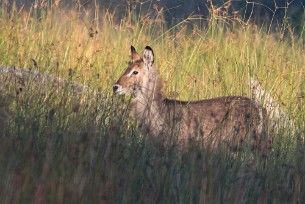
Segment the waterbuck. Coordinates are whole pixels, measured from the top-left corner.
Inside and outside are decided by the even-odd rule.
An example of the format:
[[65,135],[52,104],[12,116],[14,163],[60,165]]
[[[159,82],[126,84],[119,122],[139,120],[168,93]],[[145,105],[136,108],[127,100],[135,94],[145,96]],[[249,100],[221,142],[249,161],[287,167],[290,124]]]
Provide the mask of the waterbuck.
[[209,145],[213,148],[223,144],[228,144],[230,148],[236,149],[240,147],[243,142],[248,141],[252,148],[265,146],[270,142],[265,140],[266,110],[250,99],[246,97],[238,96],[229,96],[197,101],[182,101],[169,99],[164,96],[162,92],[162,80],[159,74],[155,69],[153,65],[154,61],[154,53],[151,47],[147,46],[144,51],[142,57],[137,53],[135,48],[131,45],[131,61],[124,73],[114,85],[113,88],[114,93],[122,95],[126,94],[131,95],[131,110],[140,127],[145,129],[149,135],[167,137],[171,135],[176,135],[179,142],[184,142],[190,140],[200,140]]

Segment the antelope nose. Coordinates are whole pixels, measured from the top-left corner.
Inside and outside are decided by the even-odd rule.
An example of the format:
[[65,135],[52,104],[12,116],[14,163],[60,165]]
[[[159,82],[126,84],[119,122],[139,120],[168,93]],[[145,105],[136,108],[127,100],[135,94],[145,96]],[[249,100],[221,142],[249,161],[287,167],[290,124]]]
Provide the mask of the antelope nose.
[[113,92],[115,93],[119,88],[119,86],[118,85],[114,85],[113,88]]

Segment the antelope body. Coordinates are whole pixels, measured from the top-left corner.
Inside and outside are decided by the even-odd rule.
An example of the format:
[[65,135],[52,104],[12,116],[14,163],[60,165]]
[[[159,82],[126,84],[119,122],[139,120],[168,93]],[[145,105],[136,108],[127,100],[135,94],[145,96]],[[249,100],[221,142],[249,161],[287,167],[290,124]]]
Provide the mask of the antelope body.
[[266,122],[266,110],[255,102],[248,98],[239,96],[232,96],[215,98],[197,101],[182,101],[167,99],[162,93],[162,80],[159,74],[153,67],[154,59],[154,54],[152,49],[148,45],[145,49],[141,58],[133,46],[131,46],[131,62],[124,73],[119,79],[113,87],[113,92],[121,95],[128,94],[132,96],[131,106],[133,114],[140,126],[146,130],[150,135],[157,136],[161,136],[177,135],[179,141],[185,141],[191,138],[197,140],[202,139],[206,144],[210,143],[214,147],[223,143],[228,143],[230,148],[238,148],[245,140],[249,139],[252,147],[257,147],[265,144],[262,139],[264,135]]

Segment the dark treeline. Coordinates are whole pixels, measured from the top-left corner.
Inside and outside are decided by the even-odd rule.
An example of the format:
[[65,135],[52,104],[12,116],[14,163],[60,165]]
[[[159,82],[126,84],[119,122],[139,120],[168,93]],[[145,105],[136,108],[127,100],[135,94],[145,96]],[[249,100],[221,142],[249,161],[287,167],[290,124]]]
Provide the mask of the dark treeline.
[[[102,11],[106,11],[114,12],[117,20],[124,17],[128,11],[133,10],[144,15],[149,15],[153,18],[156,17],[157,11],[161,11],[164,16],[164,19],[168,25],[179,22],[190,16],[202,17],[204,18],[211,14],[211,7],[218,8],[220,12],[224,11],[230,15],[238,15],[245,20],[249,19],[254,22],[260,24],[264,23],[265,25],[270,23],[275,24],[282,24],[284,19],[288,19],[297,30],[304,20],[304,14],[305,0],[252,0],[248,2],[244,0],[236,1],[220,0],[143,0],[60,0],[60,6],[69,6],[79,4],[87,8],[93,7],[96,1],[99,4]],[[27,8],[35,3],[50,2],[49,0],[16,0],[18,7],[23,6]],[[12,3],[12,0],[7,1]],[[54,0],[51,3],[56,1]]]

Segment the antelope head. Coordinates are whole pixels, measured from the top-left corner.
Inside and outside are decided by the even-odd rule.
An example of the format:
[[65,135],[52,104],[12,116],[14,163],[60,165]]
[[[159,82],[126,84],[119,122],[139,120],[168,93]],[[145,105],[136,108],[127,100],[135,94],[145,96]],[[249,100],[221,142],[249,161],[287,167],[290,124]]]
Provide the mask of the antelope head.
[[150,84],[151,81],[150,78],[152,70],[152,66],[154,62],[154,54],[152,48],[148,46],[146,46],[144,51],[142,57],[138,54],[135,48],[131,45],[130,55],[131,53],[131,61],[129,65],[123,74],[119,79],[113,86],[113,92],[122,95],[127,94],[136,97],[141,94],[146,94],[151,89]]

